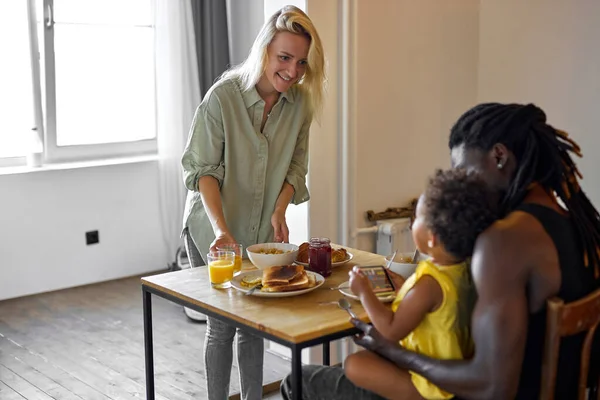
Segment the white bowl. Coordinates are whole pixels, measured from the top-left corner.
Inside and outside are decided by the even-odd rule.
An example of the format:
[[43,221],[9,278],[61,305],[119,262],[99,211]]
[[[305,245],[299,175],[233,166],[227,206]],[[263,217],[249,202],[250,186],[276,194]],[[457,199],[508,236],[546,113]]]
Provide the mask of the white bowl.
[[[286,243],[263,243],[249,246],[246,250],[250,260],[257,268],[262,269],[268,268],[274,266],[280,266],[293,264],[297,256],[299,249],[297,245]],[[268,254],[258,253],[262,249],[278,249],[286,252],[282,254]]]
[[[419,261],[427,257],[420,254],[418,258],[415,263],[409,263],[402,261],[408,259],[412,259],[413,252],[406,252],[402,253],[398,252],[393,260],[390,265],[390,270],[406,278],[410,277],[415,271],[417,267]],[[390,261],[391,255],[390,255],[385,258],[387,263]]]

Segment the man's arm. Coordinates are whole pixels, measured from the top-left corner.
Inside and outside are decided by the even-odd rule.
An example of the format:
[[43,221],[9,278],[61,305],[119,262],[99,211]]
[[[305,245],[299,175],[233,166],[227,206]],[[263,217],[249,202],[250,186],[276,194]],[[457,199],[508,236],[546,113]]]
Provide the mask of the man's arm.
[[524,238],[519,238],[514,229],[506,231],[497,223],[478,238],[472,261],[473,278],[479,295],[473,316],[472,334],[475,345],[475,357],[470,360],[438,360],[402,349],[395,343],[387,341],[372,327],[354,320],[355,325],[364,331],[365,335],[356,339],[357,343],[376,352],[401,367],[415,372],[423,376],[446,391],[468,399],[509,399],[515,396],[518,386],[526,338],[528,311],[526,296],[526,289],[528,266],[521,248]]

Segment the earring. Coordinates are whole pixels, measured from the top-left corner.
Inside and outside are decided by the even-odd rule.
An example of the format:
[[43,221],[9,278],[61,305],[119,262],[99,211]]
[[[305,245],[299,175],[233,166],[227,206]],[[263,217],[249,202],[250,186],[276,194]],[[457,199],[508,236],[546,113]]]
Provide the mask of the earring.
[[499,170],[503,168],[503,166],[501,162],[500,161],[497,165],[497,167]]

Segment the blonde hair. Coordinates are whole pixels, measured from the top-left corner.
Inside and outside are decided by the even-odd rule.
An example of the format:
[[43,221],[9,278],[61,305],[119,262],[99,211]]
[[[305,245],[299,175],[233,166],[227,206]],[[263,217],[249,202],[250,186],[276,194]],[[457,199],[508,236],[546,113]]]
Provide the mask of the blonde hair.
[[257,84],[265,71],[268,59],[267,48],[278,32],[289,32],[294,34],[305,35],[310,41],[305,74],[296,84],[307,96],[310,114],[318,117],[322,110],[326,79],[325,72],[325,59],[321,40],[312,22],[304,12],[295,6],[288,5],[273,14],[264,24],[255,40],[248,56],[242,63],[230,69],[223,74],[221,78],[237,78],[241,81],[243,90],[250,90]]

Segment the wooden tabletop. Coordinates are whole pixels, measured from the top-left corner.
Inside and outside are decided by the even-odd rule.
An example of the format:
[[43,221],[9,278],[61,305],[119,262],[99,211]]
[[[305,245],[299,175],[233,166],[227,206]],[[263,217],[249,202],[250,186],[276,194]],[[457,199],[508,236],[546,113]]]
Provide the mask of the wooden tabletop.
[[[318,304],[337,301],[342,295],[338,290],[328,290],[348,280],[348,271],[355,265],[382,265],[386,262],[383,256],[354,249],[346,248],[355,256],[347,264],[334,268],[332,274],[321,287],[303,295],[283,298],[269,298],[248,296],[232,287],[228,289],[213,289],[209,282],[207,268],[196,268],[150,276],[142,278],[142,284],[219,314],[248,326],[250,326],[292,343],[298,343],[352,328],[347,312],[339,308],[334,304]],[[349,299],[353,310],[361,319],[368,321],[367,315],[359,301]],[[243,270],[256,269],[248,260],[244,260]]]

